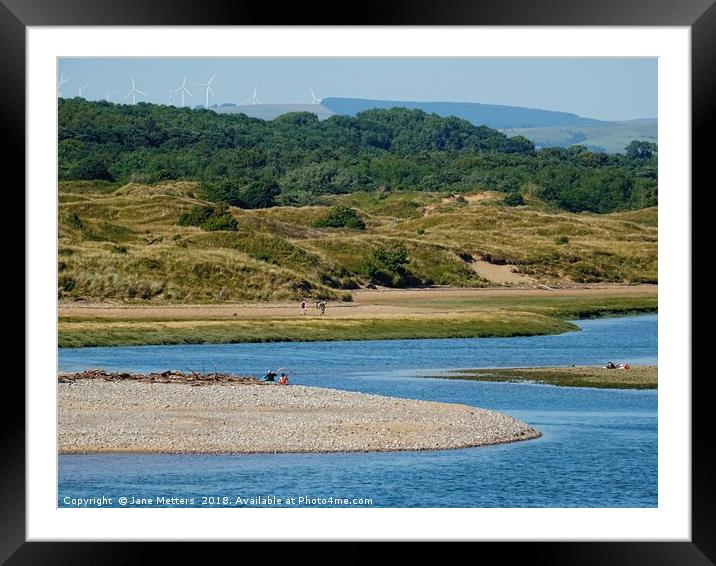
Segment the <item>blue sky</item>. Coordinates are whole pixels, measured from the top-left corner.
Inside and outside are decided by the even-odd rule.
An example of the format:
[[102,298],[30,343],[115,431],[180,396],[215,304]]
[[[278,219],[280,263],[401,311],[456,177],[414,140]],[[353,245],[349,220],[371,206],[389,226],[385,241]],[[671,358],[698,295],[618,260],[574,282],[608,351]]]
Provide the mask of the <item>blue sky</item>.
[[164,104],[169,102],[168,89],[179,87],[186,73],[188,90],[195,96],[186,98],[188,106],[203,103],[203,90],[194,84],[204,82],[216,72],[212,87],[218,103],[230,102],[239,103],[252,95],[254,86],[258,84],[258,98],[264,103],[306,103],[311,101],[310,88],[320,97],[346,97],[394,100],[479,102],[573,112],[582,116],[607,120],[657,117],[657,59],[553,58],[514,59],[510,58],[403,58],[215,58],[135,58],[80,58],[58,60],[59,72],[72,80],[63,86],[62,95],[68,97],[77,95],[77,86],[92,83],[82,92],[86,99],[104,99],[112,90],[111,101],[120,102],[130,89],[130,77],[134,76],[137,87],[150,95],[137,99]]

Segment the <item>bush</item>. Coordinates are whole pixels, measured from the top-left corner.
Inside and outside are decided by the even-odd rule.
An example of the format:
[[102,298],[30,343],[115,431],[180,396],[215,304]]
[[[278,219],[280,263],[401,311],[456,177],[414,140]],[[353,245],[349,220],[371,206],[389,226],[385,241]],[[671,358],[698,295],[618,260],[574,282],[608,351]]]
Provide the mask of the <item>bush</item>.
[[197,205],[192,207],[189,211],[184,213],[180,216],[178,224],[181,226],[199,226],[218,212],[217,207]]
[[238,227],[238,221],[229,214],[227,213],[223,215],[211,217],[200,225],[201,229],[208,231],[237,231]]
[[525,202],[521,194],[517,193],[510,193],[503,198],[503,204],[507,206],[521,206],[525,204]]
[[561,245],[569,243],[569,239],[566,235],[562,235],[555,238],[555,243],[559,245]]
[[314,227],[319,228],[329,227],[334,228],[340,228],[365,229],[365,223],[355,209],[343,205],[339,205],[331,208],[326,216],[314,222]]
[[238,227],[238,223],[228,211],[228,207],[222,204],[217,206],[203,205],[197,205],[181,215],[178,223],[182,226],[197,226],[206,231],[237,231]]
[[403,242],[395,241],[380,246],[373,252],[373,257],[386,267],[392,271],[396,271],[402,268],[407,261],[407,251]]
[[203,184],[203,192],[208,200],[248,209],[268,208],[275,205],[275,198],[279,192],[278,185],[272,181],[252,181],[247,183],[241,180],[223,179],[216,182]]
[[399,241],[392,241],[381,245],[374,250],[372,254],[365,262],[362,269],[364,274],[370,278],[373,282],[390,287],[403,287],[419,283],[416,277],[404,267],[408,260],[407,250],[403,242]]

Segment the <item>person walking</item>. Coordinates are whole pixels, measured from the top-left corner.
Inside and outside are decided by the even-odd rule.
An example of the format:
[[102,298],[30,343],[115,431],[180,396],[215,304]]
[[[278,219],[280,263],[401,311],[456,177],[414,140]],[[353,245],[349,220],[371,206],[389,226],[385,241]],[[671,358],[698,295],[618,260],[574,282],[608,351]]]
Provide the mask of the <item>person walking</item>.
[[300,305],[301,311],[301,315],[305,315],[306,313],[307,304],[305,299],[303,300],[302,300]]
[[326,302],[323,300],[321,300],[318,304],[319,311],[321,316],[323,316],[325,313],[326,306]]

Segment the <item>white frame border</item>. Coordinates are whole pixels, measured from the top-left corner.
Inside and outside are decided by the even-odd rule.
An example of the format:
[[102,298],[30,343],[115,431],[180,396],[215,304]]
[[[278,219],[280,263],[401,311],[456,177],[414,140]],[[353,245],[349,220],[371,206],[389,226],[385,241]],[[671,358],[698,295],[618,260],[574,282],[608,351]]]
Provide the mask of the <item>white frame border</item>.
[[[412,540],[690,540],[691,534],[691,338],[690,334],[691,254],[691,125],[690,28],[504,27],[290,27],[110,27],[27,27],[27,212],[26,239],[28,296],[26,365],[27,503],[27,540],[274,540],[277,535],[264,529],[267,522],[289,519],[290,528],[281,532],[292,540]],[[659,344],[659,506],[649,509],[291,509],[246,509],[75,509],[57,508],[56,411],[56,292],[57,270],[56,247],[57,222],[56,201],[56,70],[58,57],[324,57],[326,45],[331,45],[331,56],[394,57],[565,57],[659,57],[659,181],[661,188],[659,216]]]

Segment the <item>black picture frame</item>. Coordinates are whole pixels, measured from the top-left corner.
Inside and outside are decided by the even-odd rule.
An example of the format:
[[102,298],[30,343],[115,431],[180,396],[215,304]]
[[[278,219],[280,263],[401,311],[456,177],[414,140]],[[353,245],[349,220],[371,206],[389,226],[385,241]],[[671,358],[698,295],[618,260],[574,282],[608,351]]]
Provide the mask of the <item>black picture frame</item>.
[[[639,26],[690,26],[692,35],[692,159],[694,186],[701,180],[706,187],[710,128],[713,124],[716,105],[716,9],[713,0],[596,0],[577,2],[570,0],[419,0],[366,0],[341,13],[334,3],[311,1],[312,10],[305,10],[302,3],[287,3],[277,10],[274,3],[261,3],[214,1],[209,8],[203,3],[175,0],[0,0],[0,38],[4,99],[0,107],[0,114],[7,143],[4,152],[5,164],[24,164],[25,130],[25,34],[27,26],[141,25],[492,25]],[[716,559],[716,507],[713,441],[710,437],[708,380],[696,378],[692,380],[692,532],[691,542],[591,542],[483,543],[496,545],[503,561],[528,556],[531,562],[557,564],[712,564]],[[175,558],[206,558],[205,549],[162,543],[129,543],[25,542],[25,428],[24,403],[18,412],[2,411],[2,455],[0,465],[0,561],[10,564],[117,564],[149,560],[150,553],[161,552],[163,563]],[[18,406],[25,396],[24,383],[7,375],[3,384],[5,404]],[[24,186],[24,168],[17,167],[17,186]],[[280,558],[281,550],[275,546],[271,558]],[[25,295],[26,307],[33,297]],[[25,379],[41,379],[27,374]]]

